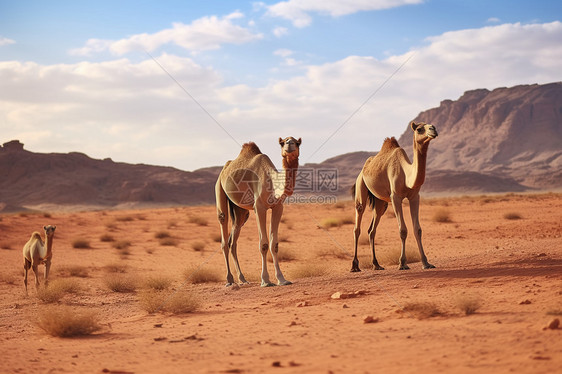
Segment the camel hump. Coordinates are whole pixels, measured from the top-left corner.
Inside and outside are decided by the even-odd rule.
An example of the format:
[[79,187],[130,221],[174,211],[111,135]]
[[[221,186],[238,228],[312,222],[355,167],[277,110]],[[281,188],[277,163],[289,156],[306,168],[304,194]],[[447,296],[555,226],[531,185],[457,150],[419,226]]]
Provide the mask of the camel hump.
[[33,239],[37,239],[41,240],[41,236],[39,232],[33,232],[31,236],[32,241]]
[[394,137],[390,137],[392,138],[387,138],[385,139],[381,148],[380,153],[393,150],[393,149],[400,148],[400,147],[397,141]]
[[240,154],[250,155],[254,156],[255,155],[262,154],[262,153],[257,145],[253,142],[248,142],[243,145]]

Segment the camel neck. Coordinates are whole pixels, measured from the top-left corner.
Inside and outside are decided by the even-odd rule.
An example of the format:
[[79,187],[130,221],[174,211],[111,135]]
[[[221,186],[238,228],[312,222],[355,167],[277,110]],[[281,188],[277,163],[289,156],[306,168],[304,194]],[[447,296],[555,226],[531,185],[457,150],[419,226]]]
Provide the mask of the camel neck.
[[45,258],[50,258],[52,255],[52,238],[50,238],[47,236],[45,236],[45,245],[46,249],[47,249]]
[[420,145],[414,141],[414,158],[412,166],[412,179],[411,188],[416,188],[421,187],[425,180],[427,153],[429,143],[424,143]]
[[293,194],[296,180],[296,175],[298,168],[298,157],[294,158],[284,157],[283,160],[283,166],[285,173],[285,184],[283,194],[287,196],[291,196]]

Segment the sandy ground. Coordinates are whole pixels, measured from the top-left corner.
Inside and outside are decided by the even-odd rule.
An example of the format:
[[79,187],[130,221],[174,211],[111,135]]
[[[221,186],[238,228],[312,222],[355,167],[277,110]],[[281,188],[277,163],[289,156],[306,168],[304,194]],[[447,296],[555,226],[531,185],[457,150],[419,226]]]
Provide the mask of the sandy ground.
[[[427,256],[437,269],[422,270],[420,262],[411,263],[411,270],[399,271],[395,263],[400,244],[396,221],[391,211],[383,217],[377,233],[377,257],[386,270],[377,272],[368,267],[370,252],[364,237],[360,248],[362,273],[350,273],[354,211],[351,201],[330,205],[288,205],[280,229],[280,251],[291,256],[281,262],[282,271],[294,285],[263,288],[259,286],[260,260],[253,212],[238,241],[241,266],[251,284],[239,287],[224,288],[224,260],[216,239],[218,231],[214,207],[186,207],[149,210],[0,215],[0,373],[180,373],[191,372],[214,373],[370,373],[467,372],[490,373],[554,373],[562,368],[562,329],[543,329],[555,318],[562,319],[562,195],[554,194],[435,199],[426,199],[420,209]],[[47,224],[57,224],[51,280],[70,279],[81,288],[77,293],[68,293],[54,304],[69,305],[77,311],[95,311],[102,329],[90,336],[69,338],[51,337],[35,323],[50,306],[38,299],[31,275],[29,297],[24,296],[21,248],[32,232]],[[146,278],[163,276],[173,281],[167,292],[188,291],[200,301],[199,309],[189,314],[148,313],[139,302]],[[105,281],[113,274],[108,271],[118,264],[138,285],[137,291],[120,293],[108,290]],[[200,284],[185,283],[184,272],[194,266],[220,275],[220,281]],[[87,272],[86,277],[70,277],[67,270],[74,265]],[[164,231],[171,236],[171,245],[162,245],[154,234]],[[463,306],[472,300],[480,306],[475,313],[467,316]],[[347,294],[360,291],[356,297],[341,299],[330,298],[336,292]],[[72,248],[77,238],[90,243],[90,249]],[[124,240],[131,243],[127,250],[113,248],[113,244]],[[327,217],[341,225],[325,229],[321,227]],[[451,222],[436,222],[435,214],[448,215]],[[433,316],[422,316],[416,310],[430,308]],[[411,228],[407,246],[415,250]],[[103,235],[112,235],[114,242],[101,241]],[[519,215],[521,219],[508,219],[505,214]],[[373,316],[373,323],[364,323],[365,316]],[[371,218],[364,219],[364,233]]]

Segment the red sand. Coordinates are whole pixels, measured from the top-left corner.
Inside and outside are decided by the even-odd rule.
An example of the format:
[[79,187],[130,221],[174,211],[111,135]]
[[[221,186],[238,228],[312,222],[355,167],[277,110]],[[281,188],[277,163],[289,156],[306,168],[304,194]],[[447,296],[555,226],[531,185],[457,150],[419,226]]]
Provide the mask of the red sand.
[[[224,259],[215,238],[219,231],[214,206],[170,209],[15,215],[0,215],[0,265],[0,345],[2,373],[183,373],[188,372],[221,373],[303,372],[334,373],[388,372],[399,373],[437,372],[552,373],[562,368],[562,329],[542,329],[555,318],[562,319],[562,195],[541,195],[438,199],[426,200],[420,209],[427,259],[438,268],[423,271],[419,262],[410,264],[411,271],[399,271],[389,258],[400,250],[397,224],[390,211],[382,220],[376,237],[378,259],[387,270],[375,272],[366,266],[370,252],[364,239],[360,248],[362,273],[350,273],[353,224],[346,224],[326,230],[319,228],[324,218],[353,218],[352,202],[334,205],[287,205],[280,231],[280,252],[289,252],[294,259],[281,261],[281,267],[292,286],[259,288],[260,261],[253,212],[239,240],[239,255],[243,272],[252,284],[238,288],[224,288]],[[31,274],[29,298],[24,295],[21,250],[31,233],[48,224],[56,224],[51,281],[67,277],[62,269],[75,264],[88,268],[88,278],[73,278],[81,287],[79,294],[67,294],[57,303],[97,312],[102,329],[90,336],[71,338],[50,337],[34,322],[47,306],[37,298]],[[148,276],[164,275],[174,280],[172,288],[192,291],[202,303],[198,311],[187,314],[149,314],[141,308],[138,292],[116,293],[108,290],[104,283],[106,264],[127,264],[127,273],[141,282]],[[203,268],[221,274],[221,282],[183,285],[185,268],[203,264]],[[426,302],[433,303],[439,314],[419,320],[415,313],[402,310]],[[99,240],[104,233],[132,243],[125,257],[110,243]],[[168,231],[177,242],[175,246],[161,246],[155,236],[158,231]],[[459,301],[477,300],[481,307],[469,316],[457,305]],[[432,215],[445,208],[453,222],[437,224]],[[351,293],[365,290],[363,295],[346,299],[330,299],[335,292]],[[73,249],[72,242],[79,237],[90,242],[92,249]],[[325,270],[326,274],[303,278],[304,269]],[[194,242],[206,243],[203,252],[192,249]],[[190,222],[190,216],[209,222],[206,226]],[[518,213],[522,219],[505,219],[507,213]],[[410,232],[407,247],[416,248]],[[373,316],[374,323],[364,323],[364,316]],[[364,219],[364,232],[371,217]]]

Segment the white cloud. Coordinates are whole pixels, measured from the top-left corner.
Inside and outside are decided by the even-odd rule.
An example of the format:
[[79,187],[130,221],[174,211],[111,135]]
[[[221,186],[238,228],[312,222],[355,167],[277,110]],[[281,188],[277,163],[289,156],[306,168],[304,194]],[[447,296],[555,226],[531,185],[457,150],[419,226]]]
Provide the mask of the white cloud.
[[117,55],[122,55],[134,51],[153,51],[166,44],[174,44],[191,51],[197,51],[217,49],[224,44],[241,44],[261,39],[263,35],[254,33],[248,29],[232,23],[233,21],[243,17],[243,13],[235,12],[221,18],[213,16],[199,18],[188,25],[181,23],[173,23],[172,28],[163,30],[152,34],[144,33],[134,35],[128,38],[115,41],[109,40],[89,39],[84,47],[71,50],[70,54],[87,56],[107,50]]
[[311,13],[327,14],[333,17],[337,17],[354,13],[361,11],[369,11],[387,9],[406,5],[423,3],[423,0],[350,0],[346,1],[334,0],[289,0],[274,4],[268,7],[268,14],[271,16],[284,18],[292,21],[294,26],[300,28],[308,26],[312,21]]
[[[424,45],[402,55],[396,55],[380,60],[367,56],[352,56],[326,64],[303,67],[298,76],[257,86],[240,84],[228,87],[216,70],[196,64],[192,59],[160,54],[158,60],[239,143],[252,140],[276,162],[279,151],[275,138],[289,135],[303,138],[301,162],[318,161],[342,153],[359,150],[378,150],[384,137],[401,135],[409,121],[421,111],[436,106],[444,99],[456,99],[466,90],[560,81],[559,65],[562,57],[562,22],[544,24],[509,24],[449,32],[428,38]],[[239,147],[150,59],[135,64],[124,58],[112,61],[66,65],[46,65],[8,61],[0,62],[0,120],[4,140],[19,139],[32,151],[81,151],[98,158],[111,157],[115,160],[169,165],[187,169],[220,164],[237,155]],[[310,155],[372,94],[412,55],[408,63],[386,83],[366,105],[310,160]],[[280,49],[274,53],[282,58],[295,58],[291,50]]]
[[273,34],[277,37],[279,38],[288,34],[288,29],[284,27],[277,27],[273,29]]
[[0,46],[11,45],[9,44],[14,44],[16,43],[15,40],[9,39],[10,38],[1,37],[0,35]]
[[487,22],[490,23],[498,23],[502,21],[499,18],[495,17],[491,17],[487,19]]

